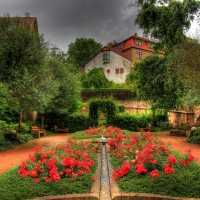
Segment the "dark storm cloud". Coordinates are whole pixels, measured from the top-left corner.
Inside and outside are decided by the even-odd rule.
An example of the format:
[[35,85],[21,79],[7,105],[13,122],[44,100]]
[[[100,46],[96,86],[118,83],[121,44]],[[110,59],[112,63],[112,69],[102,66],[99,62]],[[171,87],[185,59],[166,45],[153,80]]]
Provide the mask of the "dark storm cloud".
[[33,16],[37,17],[39,29],[40,33],[44,33],[46,38],[63,50],[67,50],[69,44],[79,38],[83,37],[86,38],[92,38],[96,41],[102,43],[103,45],[114,40],[119,42],[134,34],[136,32],[141,33],[134,24],[134,20],[137,13],[137,8],[129,9],[125,10],[125,8],[132,0],[0,0],[0,16],[9,11],[10,16],[23,16],[27,11]]

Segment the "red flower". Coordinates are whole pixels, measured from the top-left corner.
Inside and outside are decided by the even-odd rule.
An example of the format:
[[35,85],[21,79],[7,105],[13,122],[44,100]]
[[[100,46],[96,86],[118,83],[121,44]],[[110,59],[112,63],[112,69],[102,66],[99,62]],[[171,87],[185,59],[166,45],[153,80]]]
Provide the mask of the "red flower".
[[182,166],[186,167],[187,166],[187,162],[184,160],[180,160],[180,162],[182,165]]
[[95,180],[95,178],[93,176],[92,179],[93,183]]
[[174,173],[175,172],[175,168],[174,170],[168,163],[164,166],[164,173],[168,175]]
[[121,153],[120,152],[117,156],[117,158],[123,158],[123,154]]
[[173,155],[169,156],[169,160],[170,164],[175,164],[177,161],[175,157],[176,156],[171,156]]
[[29,174],[32,178],[36,178],[38,175],[38,174],[33,168]]
[[35,179],[34,181],[35,183],[39,183],[41,181],[39,179]]
[[156,169],[150,172],[150,176],[153,178],[159,177],[159,171]]

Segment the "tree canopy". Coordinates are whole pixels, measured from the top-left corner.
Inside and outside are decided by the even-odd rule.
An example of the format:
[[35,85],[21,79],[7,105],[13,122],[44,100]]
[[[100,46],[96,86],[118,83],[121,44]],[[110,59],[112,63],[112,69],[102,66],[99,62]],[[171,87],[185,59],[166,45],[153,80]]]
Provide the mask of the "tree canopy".
[[142,62],[139,62],[135,64],[135,81],[137,86],[137,90],[138,98],[148,102],[152,104],[152,109],[163,109],[167,110],[172,109],[178,108],[177,107],[179,103],[179,99],[181,96],[181,87],[182,89],[181,83],[172,70],[169,66],[167,61],[165,57],[154,56],[150,56],[145,58]]
[[195,15],[198,19],[200,10],[200,1],[196,0],[185,0],[181,1],[177,0],[170,1],[172,0],[137,0],[137,6],[139,7],[139,11],[135,20],[135,23],[142,29],[144,34],[148,35],[157,42],[156,48],[164,51],[169,50],[176,45],[181,43],[183,38],[185,38],[185,32],[190,29],[191,23],[195,18]]
[[44,48],[46,44],[44,40],[43,35],[39,35],[37,31],[33,29],[30,25],[22,23],[19,17],[10,17],[9,14],[6,14],[2,17],[0,17],[0,80],[5,82],[9,82],[15,79],[16,72],[23,72],[25,69],[34,70],[40,65],[44,56],[43,48]]
[[79,69],[84,63],[90,59],[90,56],[92,56],[96,54],[102,47],[102,44],[99,43],[94,40],[95,39],[89,38],[90,39],[84,38],[77,38],[75,42],[69,44],[67,53],[68,57],[67,59],[68,63],[72,64],[77,68]]
[[107,88],[109,84],[109,80],[106,77],[102,68],[93,68],[93,69],[88,72],[89,73],[84,73],[81,78],[82,87],[85,88]]
[[46,65],[51,68],[55,77],[56,81],[60,82],[59,83],[58,94],[54,96],[53,100],[52,101],[48,106],[47,110],[48,112],[63,113],[68,113],[74,111],[76,108],[77,101],[80,99],[80,84],[75,74],[71,73],[65,65],[56,59],[52,58],[47,61]]

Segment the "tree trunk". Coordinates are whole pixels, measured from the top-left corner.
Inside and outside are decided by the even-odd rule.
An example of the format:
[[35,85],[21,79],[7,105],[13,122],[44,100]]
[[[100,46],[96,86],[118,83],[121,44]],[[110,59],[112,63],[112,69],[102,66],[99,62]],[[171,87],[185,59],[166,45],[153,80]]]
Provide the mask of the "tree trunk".
[[156,124],[155,118],[155,114],[156,110],[154,109],[152,109],[152,125],[155,126]]
[[44,129],[44,112],[41,112],[41,129]]
[[20,109],[19,112],[19,133],[22,133],[22,109]]

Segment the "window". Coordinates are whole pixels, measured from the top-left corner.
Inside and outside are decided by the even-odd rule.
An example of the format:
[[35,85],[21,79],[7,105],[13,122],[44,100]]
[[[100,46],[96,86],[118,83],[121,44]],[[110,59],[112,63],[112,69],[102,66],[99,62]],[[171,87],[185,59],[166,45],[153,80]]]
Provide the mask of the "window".
[[124,45],[124,41],[122,44],[121,42],[118,46],[118,47],[120,51],[123,47]]
[[136,40],[136,45],[141,46],[142,46],[142,41],[140,40]]
[[110,56],[109,51],[104,51],[103,54],[103,64],[109,63],[110,61]]
[[142,52],[137,52],[137,59],[142,59]]
[[116,74],[123,74],[124,72],[124,68],[116,68],[115,71]]
[[119,74],[119,68],[116,69],[116,74]]
[[152,43],[148,42],[148,47],[152,49],[153,49],[153,45],[154,46]]

